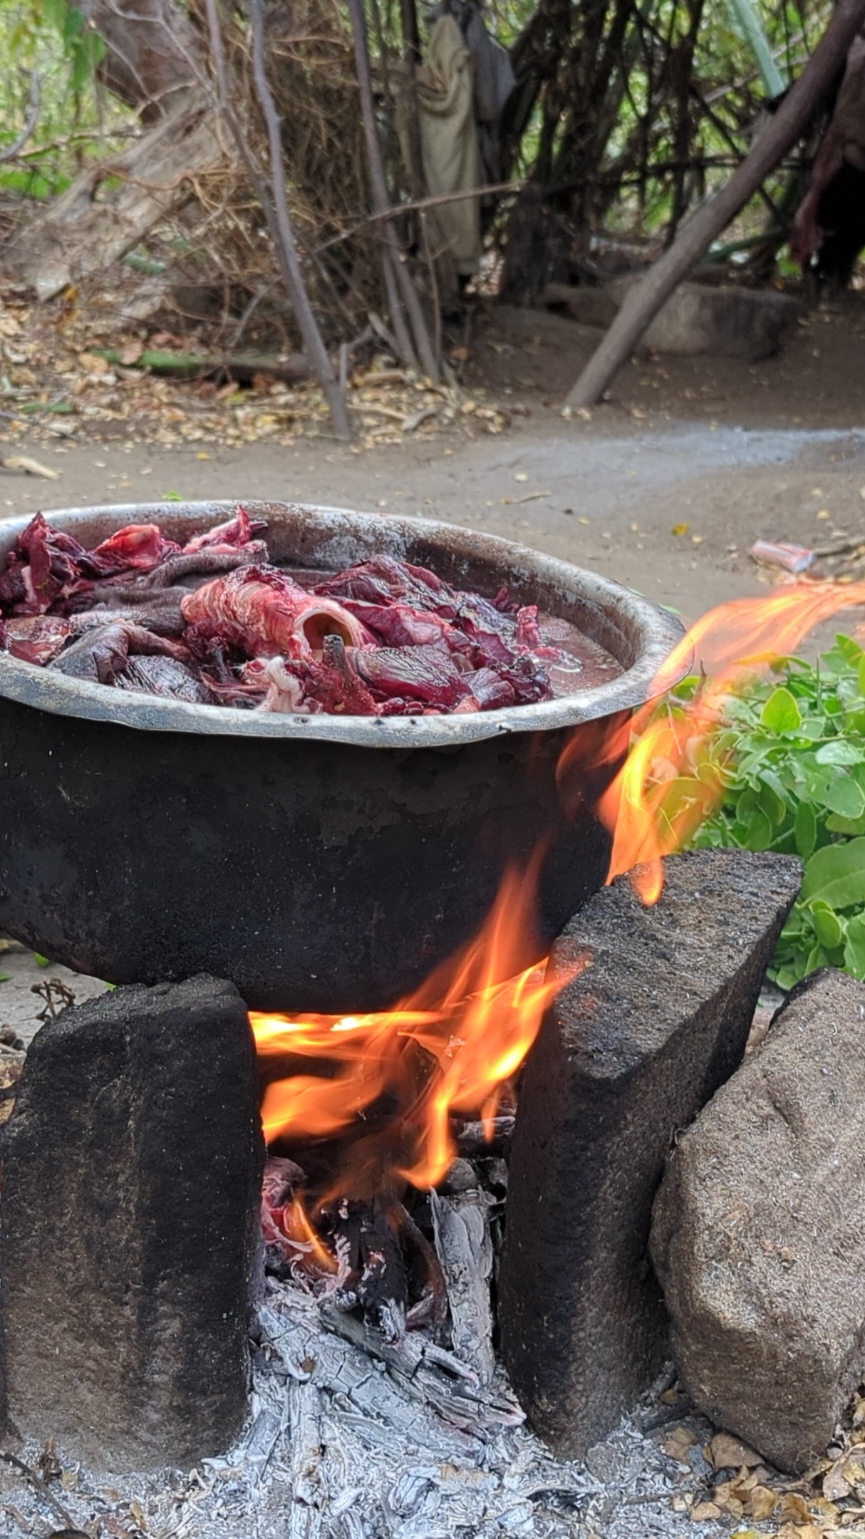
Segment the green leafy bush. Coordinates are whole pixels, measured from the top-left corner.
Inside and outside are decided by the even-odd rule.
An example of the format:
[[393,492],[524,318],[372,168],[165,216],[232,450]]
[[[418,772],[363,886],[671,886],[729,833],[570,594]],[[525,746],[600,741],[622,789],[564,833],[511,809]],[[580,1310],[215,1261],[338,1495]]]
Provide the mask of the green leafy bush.
[[[695,847],[724,846],[798,854],[805,863],[804,886],[781,937],[771,973],[785,990],[818,967],[832,965],[865,979],[865,650],[851,638],[840,635],[814,666],[796,659],[785,659],[768,679],[750,681],[743,693],[725,700],[722,724],[697,753],[692,769],[702,784],[714,776],[724,785],[723,798],[690,841]],[[688,680],[678,694],[686,699],[700,688],[698,681]]]

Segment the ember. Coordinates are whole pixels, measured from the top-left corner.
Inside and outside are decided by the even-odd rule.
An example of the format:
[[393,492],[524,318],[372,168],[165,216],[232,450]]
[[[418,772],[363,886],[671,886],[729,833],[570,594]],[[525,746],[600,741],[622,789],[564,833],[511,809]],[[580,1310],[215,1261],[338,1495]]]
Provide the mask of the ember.
[[337,573],[291,573],[269,563],[267,545],[257,537],[265,527],[239,506],[235,518],[181,545],[163,536],[157,524],[129,525],[90,551],[37,514],[10,550],[0,582],[0,646],[20,660],[106,685],[193,702],[299,714],[335,713],[364,716],[429,715],[483,711],[547,700],[585,686],[580,655],[593,645],[562,620],[540,616],[536,605],[518,606],[503,587],[492,599],[453,588],[427,569],[382,554]]

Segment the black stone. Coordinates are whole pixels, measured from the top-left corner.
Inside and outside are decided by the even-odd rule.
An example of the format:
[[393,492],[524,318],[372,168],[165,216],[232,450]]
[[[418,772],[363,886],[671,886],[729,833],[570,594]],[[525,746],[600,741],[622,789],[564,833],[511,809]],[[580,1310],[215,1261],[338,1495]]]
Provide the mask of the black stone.
[[260,1245],[260,1198],[263,1146],[258,1110],[255,1050],[244,1004],[234,985],[202,975],[183,983],[124,987],[63,1013],[37,1033],[27,1057],[15,1110],[3,1134],[2,1271],[3,1322],[2,1347],[8,1419],[22,1435],[56,1439],[65,1454],[111,1470],[187,1465],[225,1450],[240,1430],[247,1410],[249,1311]]
[[527,1065],[514,1135],[501,1280],[500,1316],[503,1354],[514,1386],[534,1429],[563,1456],[578,1457],[610,1431],[661,1369],[669,1351],[668,1320],[647,1253],[652,1203],[670,1147],[742,1058],[761,981],[801,880],[798,860],[770,854],[707,850],[668,859],[665,890],[655,907],[644,907],[625,877],[595,896],[565,929],[552,954],[562,964],[583,956],[590,965],[566,987],[547,1015]]

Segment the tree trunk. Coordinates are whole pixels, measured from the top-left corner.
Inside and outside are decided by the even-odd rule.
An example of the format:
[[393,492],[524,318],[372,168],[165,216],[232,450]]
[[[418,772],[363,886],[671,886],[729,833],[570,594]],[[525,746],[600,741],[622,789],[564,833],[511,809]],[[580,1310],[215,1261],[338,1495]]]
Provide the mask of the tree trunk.
[[[28,222],[4,251],[4,261],[16,275],[36,289],[39,300],[49,300],[68,286],[104,269],[139,243],[156,223],[188,201],[193,194],[194,178],[219,166],[226,159],[216,113],[207,108],[191,107],[167,118],[120,155],[85,170],[64,193]],[[106,195],[104,188],[106,180],[120,177],[122,183]]]
[[146,124],[188,108],[200,93],[200,72],[204,58],[200,34],[174,0],[79,0],[78,8],[106,45],[106,54],[99,68],[99,75],[111,92],[134,109]]
[[[176,0],[83,0],[82,11],[106,43],[107,51],[99,70],[110,89],[154,126],[122,154],[85,169],[62,195],[34,216],[19,232],[3,254],[10,268],[45,300],[114,262],[140,242],[157,222],[184,205],[193,194],[195,178],[220,166],[227,156],[218,116],[205,89],[205,53],[200,36]],[[118,177],[121,184],[108,192],[105,183]]]

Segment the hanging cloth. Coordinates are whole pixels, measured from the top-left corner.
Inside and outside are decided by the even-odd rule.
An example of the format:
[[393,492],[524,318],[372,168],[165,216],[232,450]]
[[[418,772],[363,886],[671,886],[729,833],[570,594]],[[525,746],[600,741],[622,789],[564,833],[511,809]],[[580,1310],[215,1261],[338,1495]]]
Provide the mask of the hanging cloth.
[[[441,195],[479,187],[483,179],[474,110],[474,85],[471,58],[458,24],[451,15],[443,15],[434,23],[430,36],[426,63],[417,69],[416,82],[424,172],[430,195]],[[480,220],[477,196],[436,207],[430,212],[441,246],[449,248],[459,273],[469,275],[477,270],[481,251]]]

